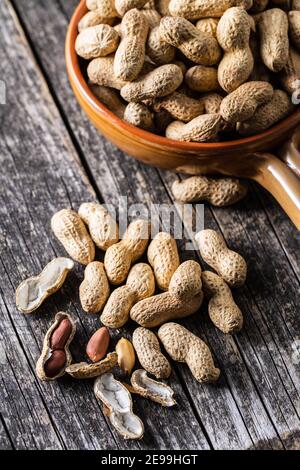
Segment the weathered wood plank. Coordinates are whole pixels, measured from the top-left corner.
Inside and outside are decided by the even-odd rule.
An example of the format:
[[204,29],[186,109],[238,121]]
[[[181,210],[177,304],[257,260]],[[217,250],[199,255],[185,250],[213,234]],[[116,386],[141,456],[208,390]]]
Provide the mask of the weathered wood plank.
[[[144,401],[139,402],[138,407],[142,416],[147,416],[147,438],[141,442],[124,442],[116,433],[112,433],[92,392],[92,384],[73,381],[66,377],[56,383],[40,383],[36,378],[34,372],[35,363],[39,355],[43,337],[56,311],[66,309],[77,318],[78,332],[72,348],[75,360],[81,360],[87,339],[100,323],[98,317],[83,315],[78,308],[78,287],[82,274],[82,267],[78,267],[69,277],[61,292],[50,298],[36,314],[29,316],[22,315],[15,309],[14,290],[21,280],[38,271],[54,256],[62,252],[62,248],[54,238],[50,229],[50,217],[57,209],[70,206],[76,208],[83,201],[93,199],[95,195],[78,161],[78,157],[16,19],[7,3],[0,2],[0,25],[1,31],[0,60],[9,84],[7,105],[0,108],[2,126],[0,144],[2,171],[0,176],[1,220],[0,236],[1,244],[0,260],[1,318],[1,332],[5,354],[5,367],[1,368],[1,378],[4,385],[0,392],[0,400],[3,405],[3,419],[16,447],[33,449],[50,448],[86,449],[141,448],[210,448],[189,403],[185,404],[185,415],[178,406],[172,413],[154,405],[155,413],[146,413],[150,406]],[[180,403],[186,402],[186,396],[175,376],[174,386]],[[166,428],[165,422],[171,423],[170,428]],[[22,94],[14,93],[22,88]]]
[[[109,143],[102,141],[88,124],[73,102],[66,79],[61,73],[63,65],[63,46],[51,32],[51,18],[56,24],[58,29],[63,31],[66,26],[66,21],[60,14],[55,5],[47,6],[41,1],[38,8],[30,2],[26,2],[26,12],[19,10],[26,26],[34,42],[34,46],[46,74],[50,79],[57,98],[67,116],[71,116],[70,121],[74,134],[82,148],[105,200],[117,202],[117,194],[134,194],[134,200],[163,202],[165,195],[163,188],[155,170],[146,168],[130,160],[112,147]],[[238,351],[236,343],[223,337],[217,333],[208,325],[208,329],[212,329],[211,342],[220,361],[224,360],[226,377],[234,394],[235,403],[239,403],[244,421],[254,441],[257,439],[266,446],[281,446],[265,409],[270,408],[270,418],[274,425],[279,425],[279,432],[293,429],[294,423],[298,421],[298,416],[293,407],[288,396],[283,387],[283,401],[287,400],[289,404],[288,425],[282,417],[284,412],[278,413],[279,417],[272,410],[276,408],[276,397],[271,393],[272,387],[267,383],[274,373],[270,365],[272,354],[268,349],[265,359],[259,350],[257,360],[252,348],[252,344],[245,341],[247,345],[247,356],[241,349],[241,366],[244,385],[237,374],[236,355],[239,361]],[[215,405],[216,427],[210,422],[211,414],[207,417],[205,424],[215,446],[244,447],[250,445],[249,436],[243,432],[240,438],[236,437],[238,427],[232,439],[232,423],[220,420],[221,411]],[[244,361],[252,366],[254,357],[257,363],[257,369],[263,376],[265,381],[261,389],[266,389],[265,396],[266,403],[262,406],[257,393],[257,384],[253,381]],[[46,14],[49,19],[47,33],[47,44],[34,30],[33,25],[38,21],[42,21]],[[240,206],[238,220],[232,232],[233,236],[232,241],[238,239],[244,229],[239,219],[244,206]],[[251,300],[251,292],[247,292],[244,308],[246,313],[254,307],[260,318],[261,314],[255,305],[255,298]],[[206,226],[216,227],[216,211],[213,218],[210,211],[206,211]],[[232,214],[230,210],[224,212],[220,211],[221,226],[226,227],[226,217]],[[55,64],[46,53],[46,48],[51,42],[51,50],[55,51]],[[258,329],[255,330],[257,344],[261,344],[263,339]],[[223,424],[229,426],[228,439],[223,431]],[[276,378],[282,386],[278,369],[274,370]],[[69,3],[78,3],[74,1],[65,3],[63,7],[71,11]],[[234,360],[227,352],[234,351]],[[203,406],[199,406],[198,411],[203,414]],[[260,206],[254,198],[256,210]],[[230,347],[224,348],[225,341],[229,343]],[[246,332],[241,334],[247,339],[247,327]],[[194,390],[190,390],[191,396],[195,396]],[[239,417],[236,422],[242,428]],[[235,421],[235,412],[230,418]],[[130,179],[129,186],[127,180],[127,174]],[[253,410],[249,407],[249,403],[253,405]],[[88,133],[89,139],[84,138]],[[80,132],[76,131],[80,125]],[[263,225],[266,217],[264,214]],[[251,327],[255,327],[254,321]],[[190,388],[190,378],[188,382]]]

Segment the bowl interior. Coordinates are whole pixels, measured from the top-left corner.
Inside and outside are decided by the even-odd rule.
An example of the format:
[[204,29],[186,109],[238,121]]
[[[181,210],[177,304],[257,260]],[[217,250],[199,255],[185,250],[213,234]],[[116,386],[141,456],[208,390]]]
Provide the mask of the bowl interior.
[[244,138],[219,142],[209,143],[180,142],[171,140],[163,136],[157,135],[138,128],[127,123],[112,113],[91,91],[88,85],[87,80],[82,70],[81,62],[75,51],[75,43],[78,32],[78,24],[82,17],[88,11],[85,0],[81,0],[73,15],[69,26],[66,44],[66,53],[68,66],[74,82],[79,92],[82,96],[100,117],[114,126],[127,131],[134,135],[138,139],[145,140],[151,143],[188,152],[193,151],[207,151],[211,150],[218,151],[227,151],[250,147],[262,145],[267,141],[271,142],[273,136],[276,141],[279,135],[285,135],[294,128],[300,121],[300,108],[289,116],[271,128],[259,134]]

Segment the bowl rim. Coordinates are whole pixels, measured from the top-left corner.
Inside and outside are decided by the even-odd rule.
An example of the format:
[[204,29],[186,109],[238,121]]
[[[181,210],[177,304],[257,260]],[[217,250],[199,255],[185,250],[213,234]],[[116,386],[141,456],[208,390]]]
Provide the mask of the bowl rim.
[[227,150],[225,151],[236,150],[245,146],[250,146],[253,144],[262,144],[271,140],[272,136],[287,132],[290,128],[294,128],[300,122],[300,107],[289,116],[265,131],[256,135],[230,141],[214,142],[209,143],[187,142],[172,140],[164,136],[160,136],[127,123],[110,111],[92,92],[82,72],[77,54],[75,50],[75,43],[78,32],[78,24],[81,19],[88,10],[86,6],[86,0],[81,0],[73,14],[68,27],[65,50],[66,55],[67,71],[80,94],[101,118],[121,129],[134,135],[138,140],[145,140],[153,144],[160,146],[168,146],[184,151]]

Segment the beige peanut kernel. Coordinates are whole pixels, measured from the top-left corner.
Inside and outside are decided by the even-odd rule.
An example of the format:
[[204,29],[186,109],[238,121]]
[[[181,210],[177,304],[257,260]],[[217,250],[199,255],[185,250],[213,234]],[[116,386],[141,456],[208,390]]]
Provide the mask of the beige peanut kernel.
[[217,18],[203,18],[199,20],[198,20],[196,24],[196,28],[200,31],[204,33],[208,34],[216,38],[217,24],[218,26],[219,19]]
[[177,48],[189,59],[198,64],[205,65],[207,66],[217,64],[221,57],[221,51],[217,41],[215,38],[198,30],[194,25],[184,18],[174,17],[163,17],[160,23],[160,34],[162,39],[169,44]]
[[185,0],[171,0],[169,4],[169,10],[172,16],[181,16],[190,19],[196,20],[202,18],[217,17],[221,17],[225,12],[227,10],[232,7],[240,7],[248,9],[252,6],[252,0]]
[[124,120],[130,124],[145,130],[152,130],[154,126],[153,119],[153,115],[146,105],[142,103],[130,102],[126,107],[124,114]]
[[261,57],[265,65],[273,72],[280,72],[286,64],[288,60],[289,47],[288,30],[288,20],[285,12],[278,8],[274,8],[265,11],[260,14],[258,23],[258,27],[260,38],[260,47]]
[[129,273],[126,281],[126,285],[130,287],[134,295],[135,302],[137,302],[153,295],[155,291],[155,279],[154,274],[151,268],[148,264],[144,263],[136,263],[131,269]]
[[171,279],[174,273],[180,264],[179,256],[176,242],[172,236],[165,232],[159,232],[152,240],[148,248],[147,255],[149,264],[152,266],[158,287],[162,290],[167,290]]
[[114,89],[99,85],[91,85],[90,88],[93,93],[108,109],[110,111],[122,120],[124,116],[125,108],[124,103],[120,100],[119,96]]
[[145,49],[149,26],[143,13],[136,9],[132,9],[127,12],[122,19],[121,28],[121,41],[115,54],[114,63],[114,74],[116,78],[129,81],[135,80],[141,71],[145,60]]
[[292,112],[293,108],[290,98],[287,93],[281,90],[275,90],[272,99],[267,103],[259,107],[254,114],[249,120],[237,124],[237,128],[238,132],[242,135],[251,135],[256,134],[263,131],[267,129],[287,116]]
[[247,272],[247,264],[243,257],[239,254],[229,249],[228,248],[224,239],[220,234],[215,231],[210,229],[200,231],[196,234],[195,239],[199,248],[201,256],[206,263],[211,267],[232,287],[237,287],[242,285],[245,283]]
[[135,357],[135,352],[132,344],[129,340],[125,338],[121,338],[118,342],[116,346],[116,352],[118,356],[118,364],[120,368],[126,374],[131,375],[131,373],[135,365],[136,360]]
[[127,101],[142,101],[146,99],[153,99],[165,96],[172,93],[174,91],[180,86],[183,80],[183,76],[180,66],[173,64],[166,64],[168,65],[163,65],[151,71],[139,79],[125,85],[121,90],[121,96]]
[[219,114],[205,114],[197,117],[192,120],[186,124],[179,121],[175,121],[168,126],[166,130],[166,137],[173,140],[185,141],[202,142],[207,142],[216,140],[220,129],[221,122],[221,118]]
[[115,17],[105,17],[101,16],[101,11],[95,10],[91,11],[90,11],[84,15],[78,24],[78,30],[80,34],[84,29],[101,24],[106,24],[111,25],[115,22]]
[[270,101],[273,95],[273,88],[269,83],[261,81],[252,81],[244,84],[239,87],[234,91],[225,97],[222,102],[220,108],[220,114],[225,121],[235,123],[244,121],[252,117],[258,107]]
[[252,25],[250,17],[244,9],[235,7],[227,10],[219,21],[217,29],[217,38],[220,45],[224,51],[224,55],[218,67],[218,81],[222,88],[229,93],[233,91],[248,79],[253,69],[254,61],[252,53],[249,44],[251,25]]
[[172,62],[175,56],[175,48],[163,40],[160,33],[160,27],[156,25],[150,32],[148,36],[146,50],[147,55],[155,64],[159,65],[163,65]]
[[92,26],[85,29],[78,35],[76,40],[75,47],[77,54],[81,57],[85,59],[90,59],[108,55],[112,53],[117,49],[119,42],[119,36],[115,29],[110,26],[106,24],[99,24],[101,25]]
[[162,98],[158,100],[154,103],[154,110],[157,112],[164,110],[168,112],[172,117],[174,119],[184,122],[188,122],[200,115],[204,113],[204,107],[203,103],[199,100],[190,97],[181,92],[176,92],[176,91],[166,97]]
[[71,257],[78,262],[86,265],[93,261],[95,256],[95,247],[93,242],[89,235],[83,222],[79,215],[74,211],[70,209],[64,209],[54,214],[51,220],[51,228],[57,238]]
[[114,56],[108,56],[94,59],[90,62],[87,68],[87,73],[91,84],[94,84],[104,86],[121,90],[128,82],[124,80],[117,78],[114,73]]
[[243,325],[243,316],[241,311],[234,301],[230,288],[222,278],[216,274],[208,271],[202,272],[202,278],[203,288],[205,295],[209,299],[208,310],[210,318],[216,327],[222,331],[223,333],[230,334],[240,331]]
[[97,313],[101,311],[105,304],[109,296],[110,290],[109,283],[105,271],[103,263],[95,261],[87,265],[85,269],[84,275],[84,279],[79,288],[79,295],[81,304],[84,311],[90,313]]
[[106,304],[100,317],[101,322],[106,326],[110,328],[119,328],[123,326],[128,320],[130,311],[135,302],[135,294],[129,286],[125,285],[114,290],[108,299]]
[[81,204],[78,212],[83,221],[88,225],[89,231],[92,239],[98,248],[102,250],[106,250],[112,245],[118,242],[119,238],[119,233],[118,224],[105,208],[101,205],[97,203],[90,202]]
[[185,203],[189,203],[202,201],[206,201],[215,206],[220,207],[231,205],[241,200],[247,194],[247,187],[238,180],[233,178],[210,178],[202,176],[195,176],[188,178],[181,181],[175,180],[172,186],[172,191],[175,198],[180,201]]
[[76,324],[70,315],[64,312],[58,312],[53,323],[47,332],[44,339],[42,351],[36,365],[36,373],[40,380],[45,381],[50,381],[55,380],[65,374],[65,369],[72,363],[72,357],[69,348],[71,341],[72,341],[76,331]]
[[220,89],[220,86],[218,80],[218,72],[216,68],[212,67],[207,67],[198,65],[188,69],[185,75],[185,81],[189,88],[196,91],[201,92],[209,92],[214,91]]
[[212,355],[206,343],[181,325],[174,323],[167,323],[159,328],[158,335],[165,349],[172,359],[178,362],[186,363],[195,379],[201,383],[207,383],[216,381],[219,377],[220,373],[219,369],[215,367]]
[[139,327],[133,333],[132,342],[133,340],[133,345],[140,363],[143,368],[148,372],[153,375],[157,378],[161,378],[165,379],[169,377],[171,373],[171,367],[169,362],[166,358],[162,353],[160,347],[158,339],[154,333],[148,329]]
[[122,240],[120,242],[109,247],[105,254],[104,263],[108,278],[112,284],[117,285],[121,284],[126,278],[129,272],[131,265],[141,257],[147,247],[150,233],[150,227],[148,222],[143,219],[137,219],[130,224],[127,229]]

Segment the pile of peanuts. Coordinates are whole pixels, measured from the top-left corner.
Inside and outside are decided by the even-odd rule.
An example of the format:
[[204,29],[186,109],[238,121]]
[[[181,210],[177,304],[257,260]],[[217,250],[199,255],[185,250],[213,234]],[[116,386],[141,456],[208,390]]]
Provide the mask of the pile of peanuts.
[[[199,311],[206,296],[209,316],[214,325],[225,334],[231,334],[239,331],[243,324],[243,315],[234,301],[231,290],[244,284],[248,268],[243,257],[228,248],[222,236],[213,230],[202,230],[194,237],[203,261],[216,272],[202,271],[200,264],[192,259],[181,263],[175,239],[166,232],[159,232],[151,239],[151,227],[148,221],[141,219],[133,220],[120,240],[118,224],[103,206],[95,202],[82,203],[77,213],[71,209],[62,209],[51,218],[51,229],[71,258],[58,257],[50,262],[39,275],[25,279],[16,290],[16,302],[18,309],[24,313],[31,313],[37,310],[46,299],[61,288],[75,261],[85,266],[84,277],[78,289],[82,310],[90,314],[98,315],[102,325],[90,338],[86,347],[86,360],[74,364],[69,347],[76,333],[76,321],[67,312],[59,312],[45,335],[42,351],[36,366],[37,376],[44,381],[53,381],[67,373],[75,379],[87,379],[96,378],[94,389],[95,395],[104,405],[113,427],[125,438],[138,439],[144,435],[143,423],[132,411],[131,393],[137,394],[167,406],[175,405],[172,388],[157,379],[168,379],[171,373],[171,364],[166,354],[175,361],[186,363],[195,379],[201,383],[215,382],[221,372],[215,365],[208,344],[176,321],[178,321]],[[122,328],[129,321],[138,325],[133,332],[131,340],[121,336],[111,352],[110,330]],[[96,247],[104,253],[104,262],[95,260]],[[123,376],[124,383],[116,379],[111,370]],[[132,373],[136,366],[136,355],[141,367]],[[150,373],[155,379],[147,377]],[[144,255],[144,262],[139,261]]]
[[220,2],[212,0],[86,0],[87,7],[90,11],[81,19],[75,48],[78,55],[87,61],[87,73],[91,89],[103,104],[118,117],[133,125],[174,140],[200,142],[211,142],[252,135],[262,132],[292,113],[294,109],[292,94],[297,98],[297,81],[300,77],[300,0],[224,0]]

